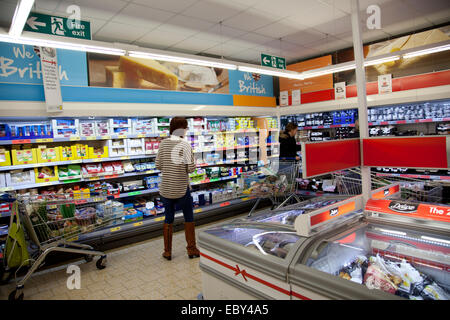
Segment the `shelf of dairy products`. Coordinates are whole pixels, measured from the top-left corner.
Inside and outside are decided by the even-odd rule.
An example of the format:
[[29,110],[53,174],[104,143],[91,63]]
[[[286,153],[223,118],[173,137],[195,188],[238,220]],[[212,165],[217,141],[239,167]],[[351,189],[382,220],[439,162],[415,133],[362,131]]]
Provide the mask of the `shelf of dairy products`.
[[437,122],[448,122],[450,121],[450,117],[445,117],[447,118],[434,118],[424,119],[404,120],[384,121],[377,121],[369,122],[368,124],[369,126],[384,125],[404,124],[424,123]]

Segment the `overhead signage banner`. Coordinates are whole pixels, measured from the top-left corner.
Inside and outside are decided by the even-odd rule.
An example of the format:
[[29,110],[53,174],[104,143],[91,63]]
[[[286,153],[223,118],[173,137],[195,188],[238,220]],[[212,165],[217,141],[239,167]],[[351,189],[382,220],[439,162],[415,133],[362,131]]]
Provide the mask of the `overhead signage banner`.
[[[406,59],[403,58],[395,61],[391,61],[371,66],[365,67],[366,79],[367,82],[376,82],[379,75],[392,74],[392,78],[398,78],[441,71],[450,69],[450,61],[448,51],[442,51],[442,52],[418,56]],[[406,50],[422,46],[450,40],[450,25],[441,27],[388,40],[379,42],[364,46],[363,50],[365,59],[395,52],[401,50]],[[337,73],[334,76],[335,83],[344,81],[349,85],[356,84],[355,70],[350,70]],[[336,51],[336,64],[343,63],[354,60],[353,48]]]
[[[43,84],[41,61],[38,53],[39,49],[33,46],[0,42],[0,82],[7,83],[30,84]],[[84,86],[88,85],[86,54],[85,52],[56,49],[58,60],[58,72],[61,85]]]
[[44,88],[45,99],[47,108],[47,112],[58,112],[63,110],[60,83],[59,77],[57,57],[57,53],[55,48],[45,47],[40,47],[40,57],[42,69],[42,73]]
[[246,72],[201,66],[142,58],[110,56],[90,53],[88,57],[90,86],[122,88],[129,88],[207,93],[214,93],[240,95],[273,97],[273,78],[270,76]]
[[[292,94],[292,90],[296,90],[301,89],[302,94],[329,89],[333,89],[333,74],[326,75],[307,79],[303,80],[299,80],[284,78],[279,78],[280,84],[280,91],[288,91],[290,96]],[[332,64],[332,59],[331,55],[325,56],[293,64],[287,66],[287,70],[299,72],[320,68],[328,66]]]

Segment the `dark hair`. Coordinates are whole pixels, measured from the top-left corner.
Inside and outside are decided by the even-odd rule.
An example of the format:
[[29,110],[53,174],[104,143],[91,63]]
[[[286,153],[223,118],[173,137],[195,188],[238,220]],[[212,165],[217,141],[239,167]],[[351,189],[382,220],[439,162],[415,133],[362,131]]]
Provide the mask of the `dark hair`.
[[171,119],[170,124],[170,134],[172,134],[175,130],[180,129],[187,129],[188,127],[188,123],[185,117],[175,117]]
[[294,130],[298,128],[298,124],[291,122],[287,124],[285,128],[286,133],[287,132],[291,132],[289,131]]

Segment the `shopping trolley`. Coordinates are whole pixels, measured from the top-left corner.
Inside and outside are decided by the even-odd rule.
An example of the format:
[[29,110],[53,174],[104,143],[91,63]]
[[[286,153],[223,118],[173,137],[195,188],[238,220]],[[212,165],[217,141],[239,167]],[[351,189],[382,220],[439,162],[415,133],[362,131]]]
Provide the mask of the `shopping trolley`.
[[93,256],[99,256],[96,265],[98,269],[105,269],[107,261],[106,253],[96,250],[87,244],[77,243],[84,234],[103,228],[116,219],[105,195],[94,193],[72,193],[70,194],[61,194],[17,196],[18,212],[21,221],[26,231],[30,245],[30,259],[15,271],[16,279],[19,269],[28,264],[29,269],[23,278],[16,282],[16,289],[10,293],[9,300],[22,300],[24,285],[34,272],[44,265],[46,256],[52,252],[64,252],[84,255],[86,262],[93,261]]
[[280,208],[287,204],[293,203],[294,199],[297,203],[303,201],[297,194],[297,179],[301,171],[301,163],[294,160],[279,160],[277,159],[266,166],[260,167],[258,171],[254,171],[248,172],[243,175],[244,181],[244,194],[250,194],[258,199],[257,200],[248,215],[250,217],[259,204],[262,199],[269,199],[272,204],[272,210]]
[[[450,199],[443,199],[443,186],[449,182],[443,181],[425,181],[420,179],[398,175],[371,172],[371,188],[372,190],[389,185],[393,183],[399,183],[401,190],[401,198],[408,201],[438,203],[447,203]],[[334,181],[336,185],[337,193],[344,195],[354,195],[361,194],[362,190],[361,176],[361,172],[359,168],[354,168],[348,170],[336,172],[332,174]]]

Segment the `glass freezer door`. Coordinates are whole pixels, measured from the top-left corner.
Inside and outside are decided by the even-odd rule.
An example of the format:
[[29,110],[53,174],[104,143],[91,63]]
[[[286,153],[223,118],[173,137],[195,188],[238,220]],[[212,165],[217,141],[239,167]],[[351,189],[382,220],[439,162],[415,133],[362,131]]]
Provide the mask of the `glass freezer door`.
[[250,221],[264,223],[269,223],[280,224],[289,226],[293,226],[297,217],[302,214],[333,204],[348,198],[347,196],[339,196],[329,197],[325,196],[323,197],[319,197],[299,203],[287,206],[287,207],[273,211],[273,210],[256,215],[247,219]]
[[216,237],[239,244],[247,248],[250,248],[264,255],[272,255],[284,259],[295,244],[301,237],[294,232],[278,231],[273,231],[268,229],[233,225],[224,225],[216,228],[206,230],[205,232]]
[[450,300],[450,239],[448,235],[435,234],[381,224],[374,224],[370,223],[361,225],[339,235],[316,243],[314,253],[302,259],[302,265],[336,276],[335,281],[351,281],[369,289],[379,290],[408,299],[427,300]]

